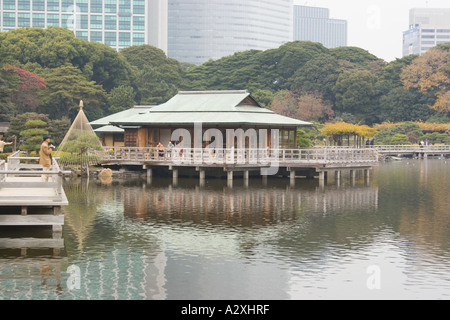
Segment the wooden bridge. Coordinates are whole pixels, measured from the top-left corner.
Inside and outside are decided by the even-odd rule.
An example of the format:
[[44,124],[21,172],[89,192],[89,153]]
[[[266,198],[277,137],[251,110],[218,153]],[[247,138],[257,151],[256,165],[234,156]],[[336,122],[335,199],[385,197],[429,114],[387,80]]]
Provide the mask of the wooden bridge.
[[[53,231],[58,233],[62,231],[62,227],[64,224],[64,216],[62,212],[62,206],[68,205],[68,201],[63,188],[63,177],[64,173],[60,168],[56,159],[52,159],[52,166],[50,171],[42,171],[42,167],[37,164],[39,158],[33,157],[26,157],[19,151],[8,157],[7,161],[0,160],[0,226],[51,226]],[[48,176],[48,181],[42,181],[44,176]],[[27,239],[28,243],[34,242]]]
[[443,158],[450,156],[450,145],[394,145],[377,145],[369,147],[376,150],[380,155],[389,156],[411,156],[421,158],[426,158],[431,156],[435,156]]
[[299,176],[313,177],[318,176],[320,181],[324,181],[329,172],[335,172],[339,178],[341,170],[349,170],[352,175],[357,170],[364,170],[365,175],[369,177],[369,171],[378,164],[378,153],[377,149],[339,148],[283,149],[259,149],[177,148],[160,150],[156,148],[142,148],[116,147],[106,149],[102,151],[91,151],[91,156],[98,157],[100,165],[109,166],[140,166],[147,171],[148,178],[152,176],[152,170],[165,167],[172,171],[173,178],[177,180],[179,169],[193,168],[198,172],[201,181],[205,179],[207,171],[214,171],[215,176],[221,172],[225,172],[229,181],[233,181],[233,174],[237,172],[243,175],[244,179],[248,179],[250,172],[259,171],[263,177],[282,174],[289,176],[292,181]]

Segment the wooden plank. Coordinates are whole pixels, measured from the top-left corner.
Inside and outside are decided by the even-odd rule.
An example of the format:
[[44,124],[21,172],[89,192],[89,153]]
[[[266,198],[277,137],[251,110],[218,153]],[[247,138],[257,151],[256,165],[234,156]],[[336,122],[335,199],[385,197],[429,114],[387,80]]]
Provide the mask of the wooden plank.
[[0,226],[43,226],[64,225],[64,215],[57,216],[51,215],[28,215],[24,216],[20,215],[0,215]]
[[19,200],[17,201],[13,199],[13,200],[8,199],[8,200],[3,199],[2,201],[0,198],[0,214],[2,211],[1,207],[12,207],[23,206],[25,205],[29,207],[33,206],[34,207],[47,207],[60,206],[64,206],[68,205],[68,200],[64,197],[63,197],[53,200],[43,199],[39,198],[35,198],[24,200]]
[[26,248],[33,249],[56,248],[64,248],[64,239],[42,238],[0,238],[0,249],[19,249]]
[[58,183],[54,182],[0,182],[0,188],[35,188],[39,189],[42,188],[50,188],[55,189],[59,187]]
[[[7,203],[22,201],[23,201],[23,204],[28,204],[27,201],[34,201],[34,202],[38,201],[41,203],[46,203],[46,202],[50,204],[54,202],[55,201],[60,201],[62,197],[58,196],[44,196],[37,194],[36,195],[20,196],[15,195],[7,196],[0,196],[0,205],[4,205]],[[20,205],[20,203],[17,204]]]

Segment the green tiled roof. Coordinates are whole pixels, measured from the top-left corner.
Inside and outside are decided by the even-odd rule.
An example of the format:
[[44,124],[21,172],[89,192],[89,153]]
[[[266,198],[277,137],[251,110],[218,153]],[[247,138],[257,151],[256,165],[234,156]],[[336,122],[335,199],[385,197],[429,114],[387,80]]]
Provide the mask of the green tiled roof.
[[255,101],[247,91],[195,91],[193,92],[181,92],[166,103],[153,107],[141,112],[127,115],[116,115],[109,120],[109,123],[118,126],[155,126],[153,127],[191,125],[195,123],[202,123],[203,125],[232,126],[244,126],[242,125],[257,126],[298,127],[311,125],[311,123],[291,118],[276,114],[270,110],[262,107]]

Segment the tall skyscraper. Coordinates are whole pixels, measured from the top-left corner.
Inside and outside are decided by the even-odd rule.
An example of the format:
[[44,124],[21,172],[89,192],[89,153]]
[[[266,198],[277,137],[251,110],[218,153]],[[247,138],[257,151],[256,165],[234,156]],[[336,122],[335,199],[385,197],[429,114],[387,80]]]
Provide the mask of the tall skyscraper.
[[167,0],[109,0],[0,0],[0,31],[7,31],[23,27],[33,27],[46,28],[51,26],[62,27],[72,30],[77,37],[87,40],[106,44],[117,50],[133,45],[150,44],[159,45],[158,34],[152,34],[150,20],[151,14],[158,15],[151,6]]
[[252,49],[263,50],[277,48],[284,43],[292,41],[292,20],[293,0],[272,0],[268,1],[252,0],[168,0],[168,56],[182,62],[201,64],[211,59],[215,60],[238,52]]
[[161,49],[166,53],[168,49],[168,42],[167,44],[168,36],[167,32],[168,30],[168,0],[148,0],[149,10],[149,15],[148,28],[149,40],[147,44],[154,46]]
[[322,43],[326,48],[334,48],[342,46],[347,46],[347,20],[330,19],[329,8],[324,8],[294,5],[294,40],[309,41]]
[[450,42],[450,8],[415,8],[410,10],[409,24],[409,29],[403,33],[403,56],[407,56],[413,54],[420,55],[437,45],[443,43]]

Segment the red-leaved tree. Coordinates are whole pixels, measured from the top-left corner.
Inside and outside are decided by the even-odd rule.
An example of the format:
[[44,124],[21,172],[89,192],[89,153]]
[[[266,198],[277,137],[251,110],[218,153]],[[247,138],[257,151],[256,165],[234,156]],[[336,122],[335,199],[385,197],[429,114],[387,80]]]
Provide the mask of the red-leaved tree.
[[14,66],[5,66],[4,69],[12,69],[19,79],[19,83],[17,87],[14,91],[11,97],[11,102],[15,105],[17,114],[27,112],[34,112],[40,103],[40,100],[37,94],[39,91],[46,88],[46,84],[45,80],[41,77],[33,73]]

